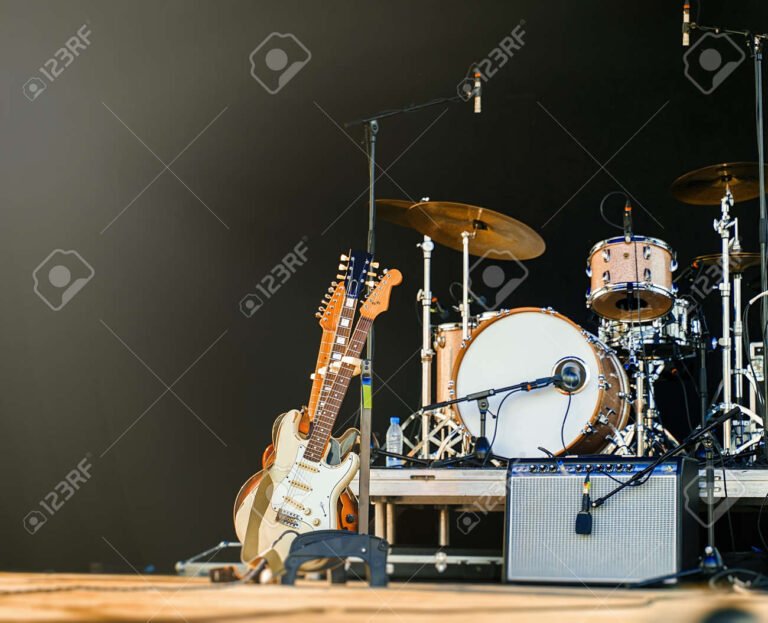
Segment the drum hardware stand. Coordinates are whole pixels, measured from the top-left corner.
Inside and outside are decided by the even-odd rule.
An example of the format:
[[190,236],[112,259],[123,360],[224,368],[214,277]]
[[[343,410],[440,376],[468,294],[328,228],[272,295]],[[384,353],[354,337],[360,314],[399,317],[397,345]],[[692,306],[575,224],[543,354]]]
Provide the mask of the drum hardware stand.
[[[730,189],[726,184],[726,191],[721,200],[721,218],[713,223],[714,229],[721,237],[721,264],[722,276],[720,286],[722,314],[722,336],[719,341],[722,354],[723,396],[724,410],[729,411],[733,407],[732,390],[732,358],[731,323],[730,313],[731,309],[730,258],[730,230],[734,225],[735,221],[731,219],[729,211],[733,204],[733,197]],[[729,419],[723,422],[723,450],[726,454],[730,454],[732,449],[732,424]]]
[[462,302],[460,306],[460,312],[462,324],[462,339],[466,341],[469,337],[469,317],[470,313],[469,298],[469,243],[470,239],[475,237],[476,230],[470,233],[465,231],[461,233],[462,241]]
[[645,362],[641,359],[637,364],[636,371],[634,375],[636,396],[635,401],[635,413],[636,423],[635,427],[636,449],[636,456],[641,457],[645,456],[645,407]]
[[[423,254],[423,265],[424,281],[420,296],[422,311],[422,342],[421,355],[422,377],[422,407],[427,406],[431,401],[432,377],[432,363],[435,352],[432,347],[431,306],[432,301],[431,280],[431,255],[434,248],[434,244],[429,236],[425,235],[422,243],[418,244]],[[429,458],[430,412],[426,411],[421,414],[421,440],[422,444],[420,454],[422,458]]]
[[[740,31],[703,25],[691,22],[688,29],[719,33],[744,37],[754,64],[756,139],[758,155],[759,183],[759,229],[761,280],[761,291],[768,291],[768,207],[766,204],[765,173],[764,124],[762,76],[763,72],[763,46],[768,34],[758,34],[748,31]],[[768,460],[768,399],[768,374],[764,374],[761,392],[763,409],[762,413],[764,446],[764,457]],[[761,334],[764,352],[768,354],[768,302],[764,298],[761,302]],[[730,438],[726,437],[725,441],[730,449]],[[731,427],[727,424],[723,429]]]

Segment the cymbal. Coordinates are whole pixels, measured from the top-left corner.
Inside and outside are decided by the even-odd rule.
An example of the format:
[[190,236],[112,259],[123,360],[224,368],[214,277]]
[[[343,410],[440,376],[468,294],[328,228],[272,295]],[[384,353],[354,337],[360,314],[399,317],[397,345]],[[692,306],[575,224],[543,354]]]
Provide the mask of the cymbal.
[[489,209],[461,203],[431,201],[416,203],[394,199],[381,199],[376,201],[378,213],[384,220],[413,229],[424,235],[430,236],[435,242],[452,249],[462,251],[462,232],[466,231],[475,234],[469,241],[469,254],[497,260],[521,260],[532,259],[543,254],[546,248],[543,238],[530,227],[518,220]]
[[[747,201],[758,197],[760,193],[758,162],[736,162],[712,165],[684,174],[673,182],[671,189],[672,195],[677,199],[682,202],[694,205],[719,205],[727,186],[731,190],[735,202]],[[766,166],[766,178],[768,178],[768,166]]]
[[[731,272],[741,273],[747,269],[760,265],[760,254],[755,252],[730,252],[729,267]],[[693,261],[692,265],[696,268],[700,265],[713,266],[720,266],[722,258],[720,253],[713,253],[696,257]]]

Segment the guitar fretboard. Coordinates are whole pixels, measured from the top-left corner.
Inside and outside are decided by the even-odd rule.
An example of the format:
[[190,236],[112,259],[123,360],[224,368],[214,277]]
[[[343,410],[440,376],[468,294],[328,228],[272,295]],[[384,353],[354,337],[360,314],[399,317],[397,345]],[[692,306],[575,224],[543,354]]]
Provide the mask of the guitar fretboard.
[[[315,417],[312,433],[304,457],[310,461],[318,462],[322,459],[325,448],[330,438],[334,424],[354,372],[354,366],[349,363],[342,363],[329,390],[322,398]],[[356,326],[344,355],[354,358],[359,358],[373,322],[373,319],[361,317]]]
[[339,315],[338,323],[336,331],[332,338],[332,342],[329,347],[325,365],[325,374],[319,379],[314,379],[318,384],[318,388],[315,403],[310,405],[309,415],[313,418],[317,412],[321,410],[334,384],[337,372],[336,366],[346,352],[352,328],[352,324],[358,300],[354,297],[349,297],[344,300],[343,307]]

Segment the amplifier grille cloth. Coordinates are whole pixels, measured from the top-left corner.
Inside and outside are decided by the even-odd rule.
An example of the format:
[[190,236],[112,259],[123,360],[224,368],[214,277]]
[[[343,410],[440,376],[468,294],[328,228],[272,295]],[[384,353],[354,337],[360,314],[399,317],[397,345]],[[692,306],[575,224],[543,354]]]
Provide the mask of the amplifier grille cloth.
[[[643,485],[620,492],[597,509],[592,509],[593,527],[591,535],[577,535],[574,529],[576,515],[581,507],[583,476],[537,475],[512,477],[510,481],[510,508],[508,544],[507,576],[509,580],[544,580],[570,582],[603,581],[613,583],[636,581],[677,572],[677,499],[675,475],[655,475]],[[591,477],[593,500],[611,491],[618,484],[605,476],[595,475]],[[627,476],[614,476],[619,480],[626,480]]]

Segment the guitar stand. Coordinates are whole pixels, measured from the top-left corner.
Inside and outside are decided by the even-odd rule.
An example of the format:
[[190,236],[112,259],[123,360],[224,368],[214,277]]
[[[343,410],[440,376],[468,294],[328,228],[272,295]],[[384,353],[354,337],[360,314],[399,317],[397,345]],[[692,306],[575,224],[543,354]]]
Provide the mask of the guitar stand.
[[362,559],[366,566],[368,583],[372,587],[386,587],[388,583],[386,568],[389,545],[384,539],[371,535],[354,533],[341,530],[321,530],[300,535],[292,542],[288,557],[284,562],[285,572],[280,580],[283,585],[294,585],[300,567],[307,562],[323,559],[332,559],[342,564],[331,571],[331,583],[345,583],[347,578],[343,563],[350,557]]

